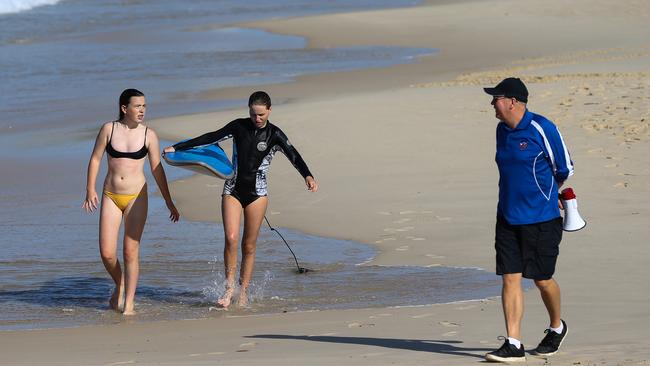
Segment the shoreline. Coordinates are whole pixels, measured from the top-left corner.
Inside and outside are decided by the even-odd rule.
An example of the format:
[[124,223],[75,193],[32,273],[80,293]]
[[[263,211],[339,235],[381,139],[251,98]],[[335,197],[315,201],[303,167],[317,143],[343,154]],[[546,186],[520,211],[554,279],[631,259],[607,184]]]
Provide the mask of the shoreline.
[[[576,190],[587,229],[564,235],[556,276],[563,290],[563,315],[572,331],[559,353],[549,358],[527,355],[528,365],[616,364],[645,365],[650,361],[650,342],[644,334],[650,325],[648,274],[647,222],[650,215],[650,171],[646,161],[650,148],[650,119],[646,111],[650,96],[648,43],[650,28],[644,25],[650,12],[648,4],[633,0],[611,3],[603,0],[566,2],[561,0],[531,1],[524,8],[516,1],[487,1],[309,17],[258,23],[280,31],[301,30],[315,47],[360,42],[439,42],[443,37],[438,68],[426,63],[377,70],[301,78],[292,85],[265,86],[274,99],[291,101],[274,107],[273,114],[314,172],[322,188],[315,194],[308,194],[293,167],[283,157],[275,160],[269,181],[272,201],[268,211],[276,225],[315,235],[359,241],[379,248],[375,265],[454,266],[493,268],[492,246],[497,175],[493,159],[495,118],[482,87],[512,73],[523,76],[531,92],[530,109],[556,121],[576,162],[576,175],[567,183]],[[284,365],[288,362],[310,362],[316,366],[334,363],[360,365],[433,363],[458,366],[483,361],[482,355],[501,345],[495,337],[505,331],[498,297],[466,302],[408,307],[315,311],[212,319],[130,324],[128,320],[105,327],[0,333],[0,349],[9,364],[37,364],[51,361],[55,364],[213,364],[220,361],[236,365]],[[205,177],[196,176],[170,186],[185,218],[216,217],[204,207],[217,207],[221,188]],[[168,140],[211,130],[247,112],[242,109],[162,119],[151,123]],[[521,335],[528,350],[534,348],[549,320],[536,290],[525,292],[526,313]],[[217,91],[210,98],[248,94],[253,87]]]

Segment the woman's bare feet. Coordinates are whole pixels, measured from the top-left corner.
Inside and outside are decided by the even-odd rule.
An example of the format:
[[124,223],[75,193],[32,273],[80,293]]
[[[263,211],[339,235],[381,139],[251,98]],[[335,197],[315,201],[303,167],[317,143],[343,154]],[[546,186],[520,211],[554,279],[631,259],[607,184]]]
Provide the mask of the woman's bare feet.
[[244,308],[248,306],[248,296],[246,293],[246,291],[242,291],[239,295],[239,299],[237,301],[237,305]]
[[227,309],[231,302],[232,301],[232,297],[234,293],[234,287],[230,285],[226,285],[226,290],[223,296],[218,300],[217,301],[217,306]]
[[240,291],[238,299],[238,306],[242,307],[246,307],[249,305],[247,293],[248,292],[246,288],[242,288]]
[[111,296],[109,303],[110,308],[117,312],[121,311],[122,304],[124,299],[124,287],[121,285],[115,287]]
[[135,310],[134,309],[134,305],[130,305],[130,306],[125,305],[124,311],[121,313],[126,316],[131,316],[136,314]]

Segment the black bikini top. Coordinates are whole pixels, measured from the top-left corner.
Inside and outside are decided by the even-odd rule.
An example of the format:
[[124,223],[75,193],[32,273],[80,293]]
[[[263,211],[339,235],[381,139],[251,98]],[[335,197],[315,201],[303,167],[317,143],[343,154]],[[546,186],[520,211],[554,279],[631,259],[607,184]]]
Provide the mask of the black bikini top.
[[118,151],[113,148],[111,143],[112,139],[112,135],[114,130],[115,122],[113,122],[112,130],[111,132],[111,136],[108,143],[106,147],[106,151],[111,157],[116,158],[127,158],[137,160],[141,159],[147,156],[148,151],[146,147],[146,137],[148,126],[145,130],[145,138],[143,146],[140,150],[133,152],[124,152]]

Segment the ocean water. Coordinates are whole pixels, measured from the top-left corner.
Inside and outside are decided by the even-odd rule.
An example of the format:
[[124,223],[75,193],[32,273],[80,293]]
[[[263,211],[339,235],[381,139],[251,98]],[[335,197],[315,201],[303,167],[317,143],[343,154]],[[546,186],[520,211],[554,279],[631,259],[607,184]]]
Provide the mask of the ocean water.
[[[359,0],[316,2],[307,0],[283,0],[252,3],[230,0],[214,1],[147,0],[131,1],[114,0],[0,1],[0,187],[0,330],[45,328],[121,322],[122,316],[106,309],[112,285],[100,261],[97,244],[98,217],[80,210],[85,191],[86,165],[99,124],[115,117],[117,95],[126,87],[136,87],[147,93],[148,118],[205,111],[245,104],[246,100],[204,101],[197,97],[202,91],[225,87],[289,81],[297,75],[376,67],[415,61],[419,55],[434,54],[436,50],[388,47],[339,48],[308,50],[304,39],[237,27],[236,22],[309,14],[412,5],[414,0]],[[250,308],[228,311],[237,314],[344,308],[414,305],[474,299],[497,295],[500,287],[494,274],[473,268],[384,267],[361,265],[376,254],[372,247],[354,242],[312,236],[279,228],[295,252],[302,267],[312,270],[298,275],[291,254],[276,234],[264,227],[260,236]],[[137,321],[224,316],[224,312],[213,309],[214,302],[223,292],[222,258],[223,236],[220,224],[200,222],[169,223],[163,201],[153,194],[156,187],[149,176],[150,211],[141,247],[141,274],[136,301]],[[186,177],[184,171],[165,166],[169,179]]]
[[[245,105],[248,94],[237,100],[210,101],[198,97],[203,91],[235,86],[287,82],[300,75],[375,67],[415,61],[418,56],[433,54],[436,50],[393,47],[359,47],[316,49],[306,49],[306,40],[301,37],[272,34],[264,31],[237,27],[236,22],[329,12],[411,5],[418,2],[405,0],[355,0],[316,2],[308,0],[284,0],[256,2],[198,0],[190,2],[179,0],[141,0],[137,1],[105,0],[66,0],[20,12],[0,14],[0,98],[0,132],[19,131],[36,127],[49,128],[65,125],[89,126],[115,117],[117,97],[122,90],[134,86],[147,94],[151,118],[192,113],[235,106]],[[42,2],[9,1],[20,6]]]

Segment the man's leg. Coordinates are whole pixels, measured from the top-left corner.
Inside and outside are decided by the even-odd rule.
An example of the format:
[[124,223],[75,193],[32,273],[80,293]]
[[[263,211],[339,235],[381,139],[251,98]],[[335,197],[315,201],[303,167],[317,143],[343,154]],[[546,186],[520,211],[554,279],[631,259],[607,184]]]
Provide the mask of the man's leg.
[[[522,362],[526,360],[524,348],[520,342],[520,329],[524,306],[523,301],[523,291],[521,286],[522,274],[520,273],[502,274],[503,287],[502,288],[502,303],[508,338],[500,348],[492,352],[486,354],[486,360],[496,362],[504,362],[508,363],[515,362]],[[517,342],[511,340],[516,338]]]
[[540,291],[544,303],[548,312],[550,321],[550,328],[545,331],[546,334],[535,350],[538,355],[549,356],[554,354],[558,351],[564,340],[568,332],[568,328],[565,322],[561,318],[561,299],[560,288],[556,281],[550,279],[548,280],[536,280],[535,282]]
[[550,329],[546,329],[544,337],[535,350],[538,355],[552,355],[558,351],[568,331],[566,324],[561,318],[561,293],[559,285],[552,277],[555,270],[562,234],[562,218],[557,218],[531,227],[531,237],[534,241],[533,245],[536,250],[530,251],[536,255],[530,257],[528,271],[530,278],[534,278],[549,316]]
[[524,307],[522,285],[521,287],[522,273],[514,273],[512,274],[506,274],[502,275],[503,286],[502,289],[502,304],[508,337],[520,340],[521,321],[523,317]]
[[498,216],[495,233],[496,265],[496,273],[502,276],[502,305],[508,338],[499,349],[486,354],[486,360],[498,362],[522,362],[526,360],[524,348],[520,341],[520,330],[524,309],[522,282],[523,261],[519,236],[520,227],[510,225],[502,218]]
[[550,321],[550,327],[557,328],[561,326],[561,295],[560,288],[556,281],[552,278],[548,280],[536,280],[535,283],[540,291],[542,299],[544,303],[548,313]]

